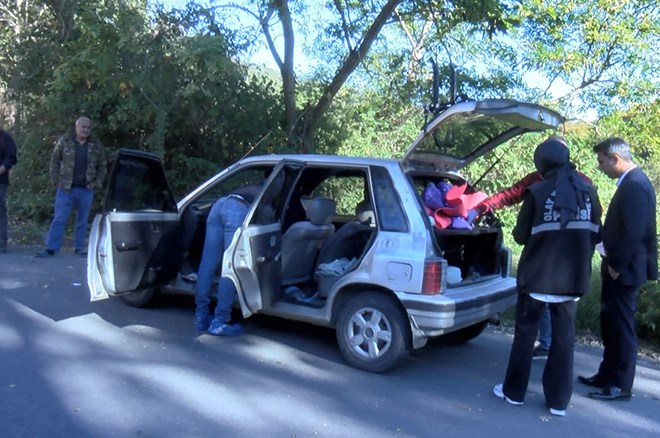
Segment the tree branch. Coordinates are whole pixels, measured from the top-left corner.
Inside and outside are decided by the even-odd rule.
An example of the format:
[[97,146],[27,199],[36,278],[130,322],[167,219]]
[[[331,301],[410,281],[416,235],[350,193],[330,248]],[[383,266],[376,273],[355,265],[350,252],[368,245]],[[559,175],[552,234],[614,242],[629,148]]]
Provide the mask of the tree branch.
[[353,50],[353,47],[349,37],[349,31],[347,22],[341,0],[334,0],[334,4],[341,18],[341,22],[344,38],[349,52]]
[[273,15],[275,11],[275,7],[272,3],[269,5],[269,9],[264,17],[258,18],[259,24],[261,27],[267,42],[270,51],[278,67],[282,70],[284,64],[276,48],[272,37],[270,33],[269,26],[269,22]]
[[313,135],[317,128],[323,115],[327,110],[338,91],[365,56],[387,20],[393,13],[401,0],[388,0],[386,4],[377,16],[371,26],[364,35],[361,43],[358,48],[351,51],[315,106],[310,112],[309,118],[305,118],[305,125],[303,143],[305,148],[310,148]]

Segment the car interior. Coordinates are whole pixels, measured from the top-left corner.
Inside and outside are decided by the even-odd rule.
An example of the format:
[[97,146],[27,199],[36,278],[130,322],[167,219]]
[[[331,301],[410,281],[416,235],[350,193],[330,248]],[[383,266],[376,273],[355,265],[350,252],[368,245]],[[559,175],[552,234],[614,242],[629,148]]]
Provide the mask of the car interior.
[[[333,167],[313,166],[295,173],[295,181],[282,182],[277,189],[270,190],[261,197],[260,203],[278,203],[277,207],[269,208],[281,225],[281,268],[282,272],[281,297],[274,297],[274,301],[280,300],[305,306],[318,307],[322,306],[329,290],[341,275],[357,267],[375,233],[376,219],[372,206],[366,169],[350,169]],[[174,287],[190,291],[194,290],[195,274],[201,260],[205,236],[206,220],[213,202],[231,191],[224,182],[203,193],[181,213],[181,239],[183,251],[183,262]],[[262,169],[257,179],[267,177],[268,170]]]
[[[472,229],[439,228],[433,225],[433,231],[436,237],[436,242],[449,266],[457,267],[460,271],[460,285],[482,281],[493,276],[500,276],[505,268],[508,255],[503,247],[502,232],[500,223],[492,213],[488,214],[476,221]],[[466,181],[454,175],[441,176],[437,175],[412,174],[410,176],[420,194],[430,184],[437,184],[443,181],[452,184],[462,184]],[[473,190],[469,186],[467,190]]]

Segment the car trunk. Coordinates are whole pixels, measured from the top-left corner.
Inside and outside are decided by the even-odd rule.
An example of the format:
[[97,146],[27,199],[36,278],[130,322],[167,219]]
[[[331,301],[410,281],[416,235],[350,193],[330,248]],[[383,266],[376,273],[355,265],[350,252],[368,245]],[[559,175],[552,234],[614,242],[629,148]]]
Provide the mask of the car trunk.
[[[446,260],[449,268],[447,277],[449,287],[484,281],[495,276],[499,277],[510,275],[510,250],[504,246],[501,226],[494,213],[490,212],[482,216],[470,226],[465,222],[461,222],[460,228],[453,227],[453,222],[449,221],[443,224],[435,220],[434,209],[428,195],[424,190],[430,186],[436,186],[440,184],[446,184],[451,187],[463,186],[467,182],[460,175],[450,172],[409,172],[409,176],[430,221],[436,245],[440,255]],[[468,184],[465,189],[465,193],[474,193],[473,188]]]
[[[497,147],[525,133],[556,129],[564,120],[563,116],[548,108],[534,104],[504,99],[489,99],[481,101],[462,101],[437,114],[423,129],[406,151],[401,160],[402,168],[411,179],[420,197],[421,202],[434,225],[433,230],[438,248],[448,264],[447,280],[449,286],[478,282],[491,278],[510,275],[510,251],[503,245],[501,227],[493,214],[479,220],[474,226],[466,221],[467,212],[478,203],[477,197],[485,195],[474,191],[468,182],[459,172]],[[453,190],[457,187],[464,187],[463,191]],[[450,198],[445,199],[453,189]]]
[[448,266],[458,268],[460,272],[460,282],[453,280],[457,272],[450,273],[448,287],[483,281],[494,276],[508,275],[508,250],[502,246],[502,232],[500,226],[479,226],[471,230],[449,229],[439,229],[434,227],[434,233],[438,247],[441,251],[443,257],[447,260]]

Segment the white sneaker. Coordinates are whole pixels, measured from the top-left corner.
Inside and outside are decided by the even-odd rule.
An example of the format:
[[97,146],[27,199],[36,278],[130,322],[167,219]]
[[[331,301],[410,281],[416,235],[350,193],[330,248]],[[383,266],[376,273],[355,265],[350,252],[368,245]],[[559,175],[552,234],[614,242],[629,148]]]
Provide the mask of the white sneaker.
[[549,409],[549,410],[552,415],[563,417],[566,416],[566,410],[560,410],[552,408]]
[[501,399],[506,400],[509,404],[516,405],[523,405],[523,401],[515,401],[506,396],[503,392],[503,383],[502,385],[501,383],[494,386],[493,391],[494,395]]

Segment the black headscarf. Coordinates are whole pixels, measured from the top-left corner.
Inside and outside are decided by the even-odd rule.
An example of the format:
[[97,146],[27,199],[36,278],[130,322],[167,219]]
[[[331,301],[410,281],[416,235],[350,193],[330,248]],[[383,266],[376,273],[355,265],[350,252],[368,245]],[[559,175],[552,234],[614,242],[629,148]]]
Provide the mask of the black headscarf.
[[554,180],[555,188],[555,200],[553,209],[559,211],[561,228],[565,228],[569,221],[575,218],[579,208],[585,208],[583,193],[587,187],[575,170],[575,166],[570,162],[568,147],[553,137],[539,144],[534,153],[534,161],[536,168],[546,181],[550,182]]

